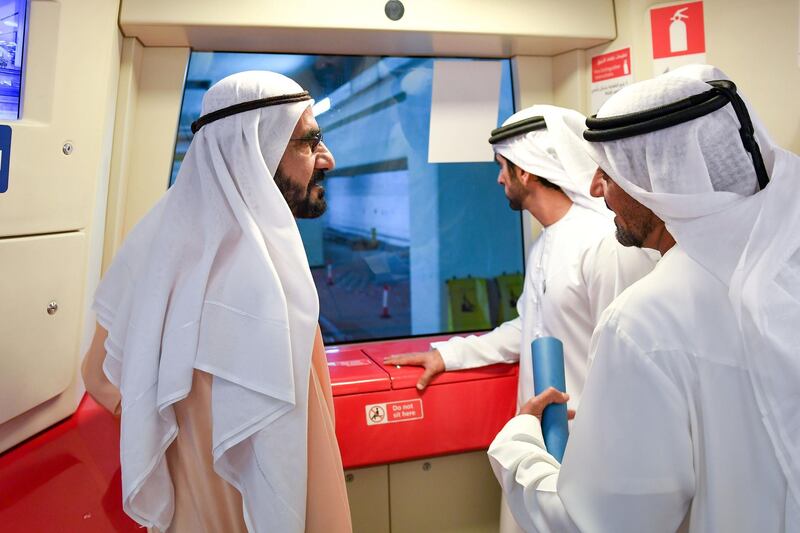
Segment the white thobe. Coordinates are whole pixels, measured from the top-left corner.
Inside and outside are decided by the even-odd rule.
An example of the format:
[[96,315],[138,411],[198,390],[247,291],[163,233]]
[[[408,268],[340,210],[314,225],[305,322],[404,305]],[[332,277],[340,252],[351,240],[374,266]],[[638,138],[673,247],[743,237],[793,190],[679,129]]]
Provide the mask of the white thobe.
[[610,218],[574,204],[563,218],[544,229],[533,245],[528,258],[523,292],[517,303],[518,317],[481,336],[456,337],[444,342],[431,343],[431,347],[439,351],[448,370],[466,369],[498,363],[519,363],[518,407],[534,395],[531,353],[531,344],[539,328],[542,335],[554,336],[563,342],[566,388],[570,395],[569,408],[578,409],[588,366],[589,341],[600,314],[619,293],[632,283],[651,271],[659,255],[652,251],[621,247],[613,236],[614,226]]
[[573,424],[562,467],[544,449],[539,421],[528,414],[513,418],[491,444],[488,455],[517,521],[528,531],[639,533],[673,532],[681,528],[691,532],[762,533],[800,531],[800,511],[787,491],[787,485],[762,422],[745,364],[741,334],[724,284],[695,262],[676,244],[649,275],[618,297],[604,314],[592,340],[593,361],[584,392],[584,403]]

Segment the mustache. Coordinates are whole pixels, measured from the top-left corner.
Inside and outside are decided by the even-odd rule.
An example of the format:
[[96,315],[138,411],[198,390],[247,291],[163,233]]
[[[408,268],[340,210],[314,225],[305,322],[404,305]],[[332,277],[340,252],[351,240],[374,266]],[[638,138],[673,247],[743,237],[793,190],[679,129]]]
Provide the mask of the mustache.
[[311,183],[315,185],[325,179],[325,171],[321,170],[317,170],[313,172],[311,179]]

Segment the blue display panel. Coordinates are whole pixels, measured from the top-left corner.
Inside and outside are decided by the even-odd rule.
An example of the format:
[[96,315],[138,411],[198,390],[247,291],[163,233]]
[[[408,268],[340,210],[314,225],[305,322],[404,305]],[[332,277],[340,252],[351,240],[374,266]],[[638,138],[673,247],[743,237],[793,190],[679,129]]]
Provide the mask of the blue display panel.
[[23,47],[25,36],[28,0],[0,0],[0,120],[15,120],[19,118],[23,65]]
[[[515,298],[519,296],[523,266],[523,239],[520,213],[512,211],[497,180],[496,163],[427,163],[434,62],[447,59],[421,58],[193,52],[188,69],[170,185],[174,180],[192,137],[189,125],[200,116],[202,97],[210,86],[228,75],[245,70],[271,70],[287,75],[309,91],[316,102],[314,111],[328,147],[336,158],[336,169],[327,173],[324,183],[329,210],[319,219],[298,221],[320,300],[320,323],[326,344],[491,328],[514,312]],[[501,81],[497,125],[514,112],[510,60],[493,60],[501,63]]]

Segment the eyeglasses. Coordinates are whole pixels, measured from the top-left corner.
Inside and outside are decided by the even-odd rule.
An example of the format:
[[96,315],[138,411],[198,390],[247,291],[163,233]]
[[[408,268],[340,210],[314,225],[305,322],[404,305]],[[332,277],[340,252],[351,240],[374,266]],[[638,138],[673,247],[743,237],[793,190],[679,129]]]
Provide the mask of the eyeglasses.
[[323,140],[323,136],[321,132],[317,132],[303,137],[297,138],[290,138],[289,141],[297,141],[304,142],[308,143],[312,153],[314,153],[319,145]]

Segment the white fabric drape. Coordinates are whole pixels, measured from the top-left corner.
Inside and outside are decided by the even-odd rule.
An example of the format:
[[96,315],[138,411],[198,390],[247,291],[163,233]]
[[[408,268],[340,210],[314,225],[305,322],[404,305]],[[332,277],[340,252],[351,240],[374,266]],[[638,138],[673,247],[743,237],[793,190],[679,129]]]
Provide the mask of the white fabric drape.
[[[302,532],[305,518],[307,402],[311,352],[318,315],[318,299],[295,220],[272,178],[300,115],[313,102],[308,101],[263,108],[230,116],[202,127],[195,136],[182,163],[176,183],[131,232],[97,290],[94,307],[101,325],[109,331],[104,371],[122,393],[121,455],[124,509],[141,524],[167,530],[174,508],[173,487],[163,454],[178,432],[172,405],[189,394],[194,368],[213,374],[213,454],[215,471],[242,493],[245,518],[250,531]],[[211,88],[203,99],[203,114],[241,102],[303,91],[293,80],[271,72],[245,72],[228,77]]]
[[[768,433],[796,503],[800,506],[800,398],[797,392],[800,381],[800,185],[800,157],[775,146],[748,105],[748,109],[771,182],[764,190],[758,192],[754,167],[738,135],[739,123],[730,104],[707,116],[646,135],[600,143],[585,143],[593,159],[629,194],[664,220],[667,228],[686,253],[729,287],[729,298],[738,317],[751,384]],[[623,89],[602,107],[599,117],[617,116],[667,104],[711,89],[704,81],[728,78],[721,71],[709,66],[688,66],[654,80],[645,81]],[[586,128],[581,121],[568,117],[569,126],[578,134]]]

